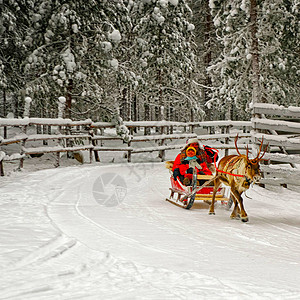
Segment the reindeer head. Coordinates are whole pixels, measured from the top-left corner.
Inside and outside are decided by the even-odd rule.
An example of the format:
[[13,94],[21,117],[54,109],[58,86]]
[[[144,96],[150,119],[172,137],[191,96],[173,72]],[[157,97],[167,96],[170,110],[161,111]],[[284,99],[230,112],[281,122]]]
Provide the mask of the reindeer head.
[[257,156],[255,158],[251,159],[249,157],[249,149],[247,144],[246,155],[241,155],[238,149],[237,144],[238,134],[235,139],[235,145],[237,153],[241,156],[245,158],[245,179],[246,179],[245,183],[245,187],[249,187],[251,183],[255,182],[254,183],[259,181],[261,177],[261,173],[259,163],[262,159],[267,149],[268,145],[265,147],[264,151],[261,156],[261,152],[263,144],[263,137],[262,139]]

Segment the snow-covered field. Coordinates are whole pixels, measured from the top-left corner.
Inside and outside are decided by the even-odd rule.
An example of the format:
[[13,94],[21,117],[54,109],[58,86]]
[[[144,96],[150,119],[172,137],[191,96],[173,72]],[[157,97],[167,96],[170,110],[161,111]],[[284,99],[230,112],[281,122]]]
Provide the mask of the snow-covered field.
[[229,219],[230,212],[218,204],[215,216],[208,216],[208,204],[199,203],[190,210],[184,210],[164,200],[169,194],[169,173],[162,162],[136,163],[96,164],[46,169],[32,172],[26,171],[2,178],[0,182],[0,277],[0,299],[193,299],[300,299],[300,193],[282,188],[263,189],[255,185],[247,194],[251,199],[245,199],[245,205],[250,221],[246,223]]

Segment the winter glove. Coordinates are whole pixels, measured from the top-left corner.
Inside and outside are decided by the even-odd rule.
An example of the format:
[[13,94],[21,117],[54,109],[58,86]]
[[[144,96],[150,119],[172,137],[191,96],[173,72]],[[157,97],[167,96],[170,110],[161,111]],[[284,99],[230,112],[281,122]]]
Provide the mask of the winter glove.
[[218,158],[218,156],[217,152],[215,152],[212,148],[208,146],[204,146],[204,149],[208,157],[209,156],[211,159],[212,160],[208,162],[213,162],[215,158],[217,162]]
[[196,162],[199,164],[203,163],[201,162],[203,161],[199,159],[201,158],[197,158]]
[[186,170],[186,174],[193,174],[193,168],[190,168]]

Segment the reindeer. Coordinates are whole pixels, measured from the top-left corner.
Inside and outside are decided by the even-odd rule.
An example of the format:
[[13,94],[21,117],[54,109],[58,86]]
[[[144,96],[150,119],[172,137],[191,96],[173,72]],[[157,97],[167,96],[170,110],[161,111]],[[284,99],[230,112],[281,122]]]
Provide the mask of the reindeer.
[[210,206],[209,213],[210,215],[215,214],[214,209],[214,205],[216,192],[221,184],[222,183],[231,187],[231,194],[233,197],[234,204],[234,208],[232,212],[230,217],[233,219],[240,217],[243,222],[248,222],[248,217],[243,204],[243,199],[240,195],[244,192],[249,188],[251,184],[257,182],[261,177],[261,173],[259,167],[259,163],[262,159],[265,153],[268,146],[266,146],[264,151],[262,155],[260,155],[262,149],[263,143],[263,139],[262,139],[257,156],[253,159],[249,159],[248,155],[249,151],[248,145],[246,151],[246,155],[241,155],[238,149],[237,144],[238,134],[235,139],[235,147],[238,155],[230,155],[223,157],[220,161],[216,170],[216,175],[214,181],[214,189],[212,197],[212,202]]

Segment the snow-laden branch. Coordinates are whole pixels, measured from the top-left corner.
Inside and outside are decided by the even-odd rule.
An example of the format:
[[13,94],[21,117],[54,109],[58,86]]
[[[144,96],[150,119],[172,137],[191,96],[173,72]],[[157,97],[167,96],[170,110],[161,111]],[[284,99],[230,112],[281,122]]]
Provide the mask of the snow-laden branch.
[[212,90],[216,89],[216,87],[208,86],[204,85],[199,83],[194,80],[191,81],[198,86],[200,86],[204,88]]

